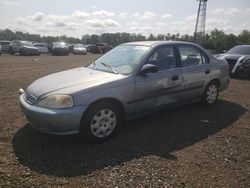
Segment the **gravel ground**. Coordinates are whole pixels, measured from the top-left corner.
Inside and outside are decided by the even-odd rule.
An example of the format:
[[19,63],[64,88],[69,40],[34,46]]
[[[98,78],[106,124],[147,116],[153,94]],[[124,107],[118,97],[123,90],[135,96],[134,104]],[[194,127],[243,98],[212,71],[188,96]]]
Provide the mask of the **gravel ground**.
[[250,80],[232,79],[229,88],[220,95],[220,99],[217,104],[209,108],[202,107],[196,104],[161,111],[146,117],[126,122],[118,136],[112,140],[103,144],[92,144],[84,142],[76,135],[70,136],[53,136],[41,133],[31,128],[20,111],[17,91],[20,87],[25,88],[33,81],[42,76],[52,73],[88,64],[99,56],[94,55],[58,57],[44,55],[37,57],[27,57],[0,55],[0,164],[0,187],[110,187],[250,187]]

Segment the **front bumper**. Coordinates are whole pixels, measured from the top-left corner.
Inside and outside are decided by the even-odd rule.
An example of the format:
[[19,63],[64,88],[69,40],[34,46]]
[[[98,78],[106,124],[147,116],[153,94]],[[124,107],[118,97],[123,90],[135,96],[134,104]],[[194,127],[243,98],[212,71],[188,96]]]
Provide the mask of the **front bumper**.
[[88,106],[76,106],[72,108],[66,109],[49,109],[40,107],[35,105],[31,105],[27,103],[24,99],[24,94],[23,94],[19,96],[20,106],[28,121],[34,128],[42,132],[43,132],[56,135],[64,135],[75,134],[79,133],[79,130],[81,119],[87,107]]
[[53,48],[52,51],[53,54],[56,55],[67,55],[69,53],[68,49],[64,48]]
[[87,52],[83,50],[74,50],[73,53],[76,54],[87,54]]

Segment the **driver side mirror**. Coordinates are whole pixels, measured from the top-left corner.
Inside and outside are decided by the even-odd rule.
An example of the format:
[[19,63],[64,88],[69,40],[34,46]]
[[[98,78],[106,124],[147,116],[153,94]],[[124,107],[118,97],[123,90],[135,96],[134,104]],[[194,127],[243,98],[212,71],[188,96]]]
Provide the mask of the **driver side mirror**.
[[143,67],[141,69],[139,73],[140,75],[144,75],[148,73],[154,73],[158,72],[158,67],[156,65],[150,64],[147,64],[143,65]]

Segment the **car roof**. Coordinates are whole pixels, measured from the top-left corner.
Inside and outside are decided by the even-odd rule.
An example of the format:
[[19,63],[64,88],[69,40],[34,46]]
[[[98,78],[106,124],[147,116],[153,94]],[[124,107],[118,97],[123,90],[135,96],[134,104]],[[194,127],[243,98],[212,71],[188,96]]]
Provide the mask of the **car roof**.
[[196,44],[188,42],[178,41],[139,41],[137,42],[131,42],[123,44],[124,45],[137,45],[152,46],[150,47],[166,44],[189,44],[196,45]]
[[236,45],[238,46],[234,46],[237,47],[250,47],[250,45]]

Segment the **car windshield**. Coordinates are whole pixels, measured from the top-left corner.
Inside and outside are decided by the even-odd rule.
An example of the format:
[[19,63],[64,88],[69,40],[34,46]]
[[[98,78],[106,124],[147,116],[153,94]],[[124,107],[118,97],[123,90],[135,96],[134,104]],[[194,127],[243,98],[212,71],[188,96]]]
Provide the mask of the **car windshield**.
[[77,44],[73,46],[76,48],[83,48],[85,46],[82,44]]
[[110,51],[106,54],[101,57],[89,66],[89,68],[91,68],[102,71],[110,72],[127,75],[132,73],[136,66],[150,48],[149,46],[145,46],[127,45],[122,45],[117,47]]
[[21,44],[24,46],[31,46],[29,47],[33,46],[32,43],[26,41],[22,41]]
[[239,54],[246,55],[250,55],[250,45],[248,46],[237,46],[231,49],[226,53],[230,54]]
[[63,42],[53,42],[53,46],[62,46],[63,47],[67,45]]

